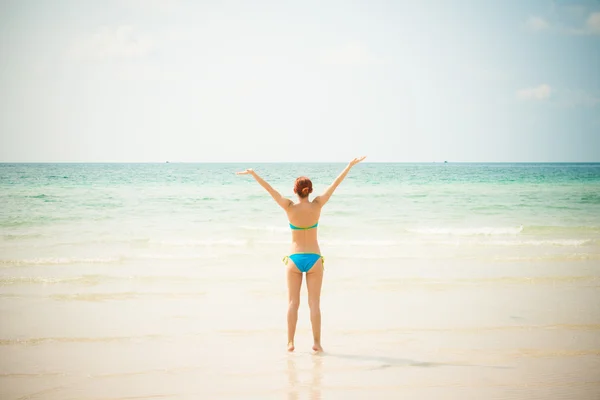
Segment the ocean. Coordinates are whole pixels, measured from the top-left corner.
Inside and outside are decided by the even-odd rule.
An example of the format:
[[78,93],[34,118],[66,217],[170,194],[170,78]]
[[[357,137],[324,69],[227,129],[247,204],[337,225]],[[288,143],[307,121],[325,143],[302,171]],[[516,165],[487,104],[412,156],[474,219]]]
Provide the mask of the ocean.
[[282,257],[288,253],[290,234],[285,214],[250,176],[235,176],[236,171],[252,168],[284,195],[293,198],[293,180],[302,174],[312,178],[315,195],[324,190],[345,167],[341,163],[165,164],[0,164],[0,399],[194,398],[362,398],[398,398],[406,396],[424,398],[600,398],[600,163],[422,163],[362,163],[354,167],[323,210],[319,226],[319,241],[326,260],[322,299],[324,356],[310,355],[311,338],[305,291],[303,287],[295,354],[286,354],[286,288]]

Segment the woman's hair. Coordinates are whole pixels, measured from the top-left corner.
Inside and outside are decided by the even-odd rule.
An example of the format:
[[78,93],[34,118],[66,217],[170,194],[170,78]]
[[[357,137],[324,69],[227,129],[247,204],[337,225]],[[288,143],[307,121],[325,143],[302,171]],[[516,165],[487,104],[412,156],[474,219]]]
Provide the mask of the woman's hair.
[[294,185],[294,191],[299,197],[303,198],[307,197],[313,190],[311,181],[308,177],[302,176],[298,178],[297,178]]

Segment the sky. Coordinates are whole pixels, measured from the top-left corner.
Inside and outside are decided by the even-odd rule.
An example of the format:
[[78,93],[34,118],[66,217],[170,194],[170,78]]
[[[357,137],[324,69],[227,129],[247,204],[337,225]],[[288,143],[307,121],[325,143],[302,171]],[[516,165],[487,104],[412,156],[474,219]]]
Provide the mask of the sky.
[[340,162],[365,154],[373,162],[600,162],[600,0],[534,0],[312,1],[75,0],[0,0],[0,162]]

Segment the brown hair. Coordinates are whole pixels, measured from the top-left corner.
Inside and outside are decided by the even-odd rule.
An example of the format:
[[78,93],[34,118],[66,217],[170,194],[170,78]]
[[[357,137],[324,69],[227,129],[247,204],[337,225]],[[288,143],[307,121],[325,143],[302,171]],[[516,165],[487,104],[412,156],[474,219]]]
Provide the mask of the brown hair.
[[313,190],[311,181],[308,177],[302,176],[298,178],[297,178],[294,185],[294,191],[299,197],[303,198],[307,197]]

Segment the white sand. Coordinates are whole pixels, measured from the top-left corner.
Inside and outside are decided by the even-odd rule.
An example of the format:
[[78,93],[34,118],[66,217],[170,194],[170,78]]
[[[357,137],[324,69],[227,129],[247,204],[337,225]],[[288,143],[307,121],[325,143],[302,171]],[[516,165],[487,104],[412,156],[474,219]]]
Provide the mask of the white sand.
[[[594,262],[495,265],[467,264],[449,266],[446,262],[425,261],[421,264],[336,267],[335,261],[328,260],[323,296],[323,356],[314,356],[304,291],[295,354],[285,352],[285,290],[282,270],[235,267],[201,279],[202,274],[190,273],[190,279],[119,280],[88,284],[50,283],[44,285],[21,283],[3,286],[0,307],[0,399],[197,399],[201,398],[280,399],[405,399],[600,399],[600,272]],[[55,277],[68,273],[63,266],[43,273]],[[40,269],[32,269],[22,275],[40,276]]]

